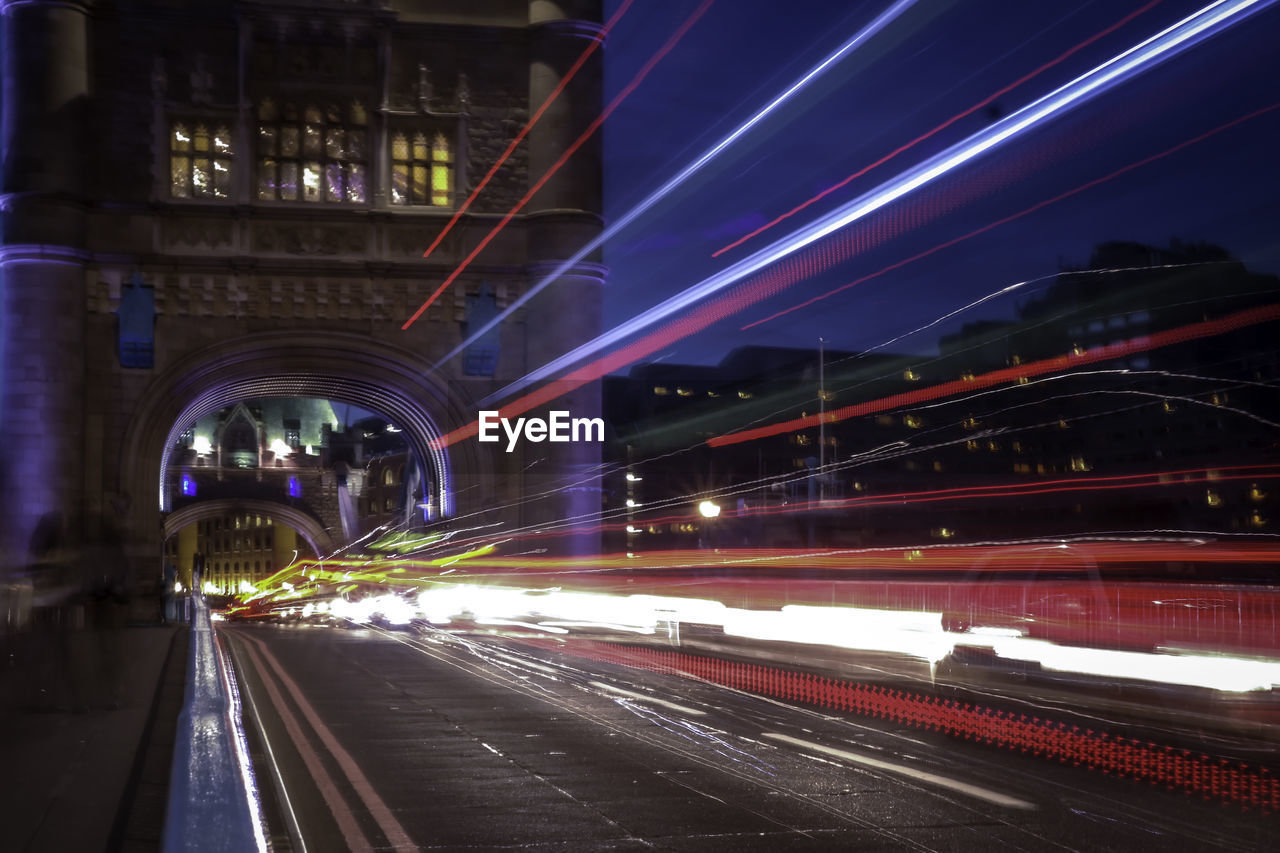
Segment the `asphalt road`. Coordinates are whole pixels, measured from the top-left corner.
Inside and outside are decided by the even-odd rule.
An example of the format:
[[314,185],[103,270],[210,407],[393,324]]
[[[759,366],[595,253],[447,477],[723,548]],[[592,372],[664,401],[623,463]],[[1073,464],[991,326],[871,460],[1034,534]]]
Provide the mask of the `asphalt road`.
[[277,850],[766,851],[801,850],[1272,850],[1280,820],[1232,806],[892,723],[800,707],[690,679],[591,661],[495,636],[256,626],[223,627],[241,682],[257,771]]

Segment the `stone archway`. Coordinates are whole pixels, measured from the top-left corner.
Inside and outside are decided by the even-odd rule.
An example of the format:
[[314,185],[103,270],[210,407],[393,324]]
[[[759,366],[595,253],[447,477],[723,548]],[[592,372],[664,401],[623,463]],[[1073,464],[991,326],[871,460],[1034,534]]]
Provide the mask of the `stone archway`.
[[432,372],[428,362],[413,353],[366,336],[328,331],[300,333],[284,336],[276,332],[242,336],[186,355],[151,380],[127,426],[119,457],[118,492],[127,498],[130,540],[140,561],[159,551],[160,515],[170,507],[164,474],[183,427],[208,412],[252,397],[312,397],[350,403],[385,415],[403,429],[410,448],[432,474],[435,502],[444,517],[478,508],[482,495],[468,489],[461,506],[455,500],[455,481],[476,482],[491,475],[490,465],[469,442],[438,449],[432,439],[473,418],[474,404]]

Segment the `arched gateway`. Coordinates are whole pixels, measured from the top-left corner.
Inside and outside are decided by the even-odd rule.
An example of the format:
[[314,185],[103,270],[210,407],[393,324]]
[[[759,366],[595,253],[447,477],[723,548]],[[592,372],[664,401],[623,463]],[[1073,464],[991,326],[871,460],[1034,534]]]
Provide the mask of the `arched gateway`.
[[[3,67],[0,271],[0,568],[24,563],[41,520],[57,516],[73,539],[121,534],[137,578],[158,577],[168,501],[164,472],[179,429],[201,414],[250,398],[298,396],[344,401],[385,415],[403,429],[443,515],[485,510],[497,527],[511,530],[599,510],[599,493],[581,485],[600,462],[600,446],[542,445],[508,454],[470,441],[435,450],[430,439],[475,419],[475,401],[598,333],[604,270],[595,262],[580,263],[462,358],[432,369],[480,320],[505,307],[601,231],[600,137],[585,144],[407,331],[402,326],[600,113],[600,50],[562,90],[561,77],[600,32],[598,0],[520,0],[440,6],[405,0],[324,4],[323,15],[304,2],[104,4],[67,0],[0,0]],[[556,103],[443,240],[436,239],[517,130],[553,91]],[[577,416],[599,415],[599,393],[584,388],[566,406]]]

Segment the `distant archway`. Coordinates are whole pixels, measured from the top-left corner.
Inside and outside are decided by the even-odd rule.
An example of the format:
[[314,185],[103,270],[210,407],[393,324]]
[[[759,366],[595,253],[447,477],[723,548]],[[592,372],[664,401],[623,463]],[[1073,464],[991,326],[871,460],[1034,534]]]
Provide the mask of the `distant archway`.
[[211,519],[242,514],[257,515],[291,527],[312,549],[315,554],[322,557],[334,552],[337,546],[321,523],[308,513],[288,505],[267,501],[251,499],[211,499],[190,504],[167,515],[163,523],[163,538],[166,540],[188,525]]

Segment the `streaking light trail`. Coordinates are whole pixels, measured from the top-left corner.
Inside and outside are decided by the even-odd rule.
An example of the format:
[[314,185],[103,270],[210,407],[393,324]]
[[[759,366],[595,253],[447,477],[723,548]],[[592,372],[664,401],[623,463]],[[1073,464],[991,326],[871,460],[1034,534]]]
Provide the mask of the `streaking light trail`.
[[424,259],[430,257],[500,168],[507,160],[551,105],[559,96],[603,42],[609,33],[635,0],[623,0],[616,12],[603,26],[597,38],[592,39],[589,45],[563,76],[555,88],[498,158],[488,172],[476,186],[422,255]]
[[1133,170],[1157,161],[1245,122],[1280,108],[1280,101],[1235,119],[1162,151],[1127,165],[1110,173],[1005,217],[904,259],[895,262],[838,287],[741,327],[743,331],[776,319],[828,298],[864,282],[958,244],[1111,180]]
[[1060,63],[1079,51],[1123,26],[1163,1],[1152,0],[1150,2],[1044,64],[991,94],[921,135],[856,171],[837,183],[783,214],[712,253],[712,257],[718,257],[768,230],[849,184],[853,181],[932,137],[943,130]]
[[[682,319],[574,371],[557,381],[522,397],[503,407],[502,416],[514,416],[554,399],[613,370],[620,368],[684,337],[690,335],[794,284],[803,270],[789,258],[783,265],[792,264],[798,268],[785,275],[769,275],[779,268],[765,271],[761,280],[752,279],[746,286],[701,306]],[[1280,108],[1280,101],[1235,119],[1209,131],[1026,209],[883,268],[827,293],[808,300],[806,305],[951,246],[1012,220],[1114,178],[1126,172],[1167,156],[1251,119]],[[442,448],[475,434],[477,427],[474,422],[436,439],[435,448]],[[482,402],[482,406],[501,397],[504,392],[499,392]],[[777,314],[743,327],[748,328],[781,315]],[[507,387],[515,388],[519,382]]]
[[[585,344],[535,370],[480,402],[488,406],[599,352],[617,349],[621,341],[675,314],[684,311],[742,279],[859,220],[1003,144],[1080,105],[1262,9],[1274,4],[1274,0],[1220,0],[1123,52],[1014,113],[796,231]],[[474,424],[441,438],[445,445],[474,433]],[[570,390],[568,381],[561,383],[560,394]],[[516,401],[508,410],[513,411],[525,401]]]
[[611,224],[597,237],[523,294],[496,317],[473,333],[434,365],[437,369],[504,320],[544,289],[663,199],[773,112],[789,101],[810,84],[914,5],[917,0],[899,0],[779,94],[768,104],[665,182],[657,189]]
[[[975,376],[972,380],[961,379],[840,408],[826,413],[822,419],[828,423],[957,394],[1008,382],[1119,358],[1179,343],[1209,337],[1248,326],[1280,319],[1280,303],[1237,312],[1217,319],[1204,321],[1075,353],[1061,355],[1018,366],[999,369]],[[814,415],[707,439],[708,446],[717,447],[744,442],[818,425],[820,416]]]
[[688,17],[607,106],[604,110],[561,155],[548,170],[504,216],[463,260],[459,265],[403,325],[401,330],[407,330],[452,283],[559,170],[568,160],[603,124],[607,119],[635,89],[666,54],[670,52],[716,0],[704,0],[694,12]]

